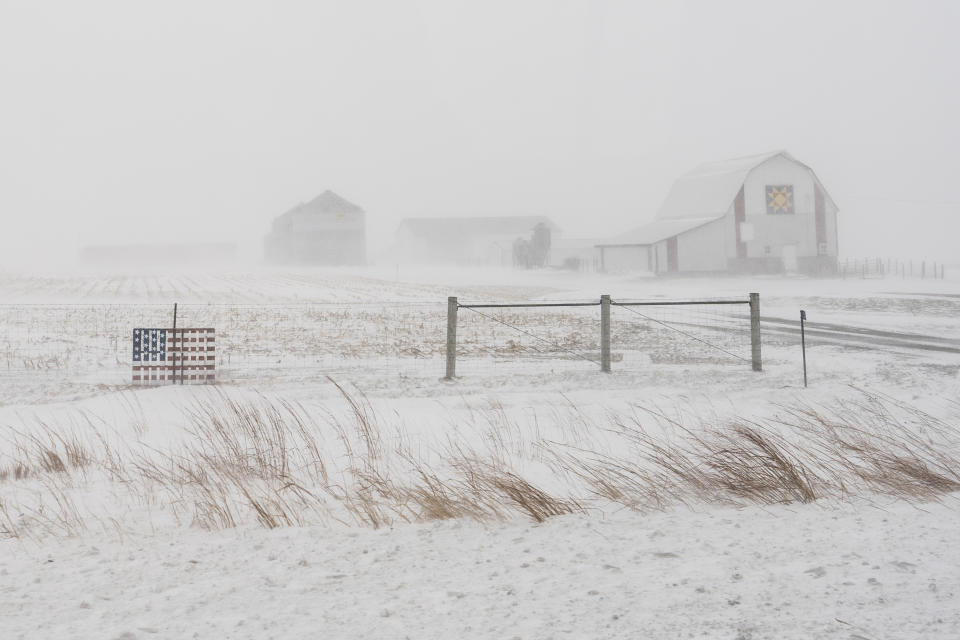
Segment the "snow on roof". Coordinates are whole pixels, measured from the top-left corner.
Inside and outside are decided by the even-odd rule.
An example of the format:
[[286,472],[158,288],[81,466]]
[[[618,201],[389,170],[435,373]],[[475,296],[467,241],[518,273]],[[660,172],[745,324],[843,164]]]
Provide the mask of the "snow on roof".
[[318,196],[306,203],[301,203],[282,215],[286,216],[295,212],[300,213],[330,214],[341,213],[348,214],[365,212],[362,208],[348,201],[330,190],[327,190]]
[[783,156],[792,161],[797,161],[785,151],[774,151],[762,154],[702,164],[676,180],[656,215],[656,220],[673,219],[720,218],[727,212],[750,171],[761,164],[777,156]]
[[597,247],[625,245],[650,245],[711,222],[717,220],[718,216],[691,218],[656,220],[646,225],[636,228],[625,233],[597,244]]

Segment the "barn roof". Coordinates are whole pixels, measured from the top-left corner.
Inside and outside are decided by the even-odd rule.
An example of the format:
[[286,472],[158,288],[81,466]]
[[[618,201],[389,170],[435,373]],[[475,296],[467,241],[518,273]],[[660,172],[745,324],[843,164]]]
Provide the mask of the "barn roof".
[[614,237],[597,244],[598,247],[642,245],[650,245],[719,219],[713,217],[657,220]]
[[797,161],[785,151],[774,151],[767,153],[702,164],[677,179],[672,186],[666,198],[655,216],[655,220],[670,219],[683,219],[713,217],[717,218],[725,215],[750,172],[759,165],[777,156],[782,156],[792,161]]
[[609,240],[598,246],[652,244],[722,218],[726,214],[751,171],[760,165],[776,157],[783,157],[805,168],[821,188],[827,199],[833,204],[832,200],[811,169],[782,149],[766,153],[701,164],[675,181],[653,221]]
[[348,201],[330,190],[327,190],[308,202],[299,204],[283,214],[285,216],[292,213],[305,213],[328,214],[343,213],[348,214],[365,212],[362,208]]
[[491,216],[489,217],[443,218],[435,218],[425,217],[404,219],[400,224],[400,229],[419,236],[433,236],[451,234],[529,235],[538,224],[546,224],[554,233],[561,231],[559,227],[546,216]]

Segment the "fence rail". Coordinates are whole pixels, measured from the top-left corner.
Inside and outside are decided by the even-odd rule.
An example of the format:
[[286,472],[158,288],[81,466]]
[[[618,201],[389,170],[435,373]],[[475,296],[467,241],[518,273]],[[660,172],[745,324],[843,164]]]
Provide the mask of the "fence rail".
[[[469,310],[489,321],[503,326],[553,349],[599,365],[602,372],[608,373],[612,372],[611,333],[611,307],[623,307],[650,322],[655,323],[710,348],[739,360],[750,362],[754,371],[762,371],[762,365],[759,308],[759,294],[751,293],[747,299],[697,300],[615,301],[608,295],[601,295],[598,300],[587,302],[557,302],[541,303],[529,302],[507,303],[461,303],[456,296],[448,296],[447,313],[447,328],[445,362],[445,380],[457,379],[459,309]],[[631,307],[697,307],[715,305],[733,306],[748,305],[750,309],[749,319],[751,350],[749,358],[740,356],[716,342],[694,334],[689,330],[681,329],[678,322],[669,322],[634,311]],[[599,332],[599,358],[590,357],[556,341],[554,336],[537,335],[536,329],[477,311],[481,309],[580,308],[585,307],[600,307]]]

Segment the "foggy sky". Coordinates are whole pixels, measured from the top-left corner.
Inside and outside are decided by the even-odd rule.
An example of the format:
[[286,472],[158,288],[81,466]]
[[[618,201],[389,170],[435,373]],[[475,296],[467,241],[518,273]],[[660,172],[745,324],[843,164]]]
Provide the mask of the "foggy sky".
[[588,1],[246,2],[0,1],[0,263],[74,257],[80,245],[101,243],[232,240],[255,256],[273,217],[329,188],[366,209],[372,244],[383,243],[404,216],[548,214],[571,236],[611,236],[650,220],[675,178],[702,162],[784,148],[814,169],[840,208],[840,255],[953,258],[959,231],[960,4],[953,2],[614,2]]

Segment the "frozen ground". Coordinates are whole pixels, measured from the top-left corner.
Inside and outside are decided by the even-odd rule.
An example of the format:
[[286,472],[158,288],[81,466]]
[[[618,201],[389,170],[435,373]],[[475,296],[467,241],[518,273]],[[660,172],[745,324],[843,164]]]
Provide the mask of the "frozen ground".
[[[893,390],[938,394],[958,377],[960,287],[955,280],[824,280],[759,278],[673,279],[538,272],[403,269],[397,271],[270,271],[240,274],[110,276],[96,273],[61,276],[0,275],[0,406],[28,407],[123,391],[129,383],[129,334],[134,326],[170,326],[173,301],[180,304],[180,326],[216,326],[218,334],[218,378],[223,385],[301,390],[321,386],[313,393],[323,395],[326,374],[358,384],[367,395],[384,398],[488,393],[496,389],[526,391],[590,389],[648,396],[684,394],[708,383],[712,395],[736,393],[744,389],[795,389],[801,381],[799,338],[789,325],[805,308],[810,322],[930,336],[947,350],[925,350],[886,343],[874,336],[841,341],[826,332],[810,335],[809,376],[817,389],[882,384]],[[764,376],[753,376],[742,359],[750,356],[745,306],[698,308],[642,308],[652,322],[625,308],[613,308],[614,375],[597,377],[599,321],[597,308],[526,310],[493,315],[545,339],[545,343],[465,310],[460,310],[460,381],[454,390],[435,383],[442,374],[447,295],[459,295],[461,302],[552,300],[589,301],[609,292],[615,300],[744,299],[752,291],[760,292],[764,334]],[[718,351],[663,326],[660,320],[726,349]]]
[[960,589],[956,502],[918,507],[904,504],[707,509],[638,515],[624,511],[607,519],[564,515],[540,525],[513,522],[486,527],[460,522],[405,526],[390,530],[333,530],[317,527],[272,530],[242,528],[215,533],[185,531],[176,535],[144,536],[120,541],[81,537],[41,546],[7,544],[0,558],[0,606],[6,638],[730,638],[954,639],[960,636]]
[[[475,325],[473,350],[461,357],[458,382],[439,382],[446,295],[466,300],[589,300],[607,292],[617,299],[739,298],[758,290],[765,317],[794,319],[803,307],[812,321],[960,341],[960,283],[948,280],[658,279],[569,274],[388,269],[384,270],[154,276],[0,274],[6,324],[0,328],[0,350],[8,362],[1,389],[0,502],[8,519],[0,518],[0,638],[73,637],[467,637],[954,638],[960,635],[960,556],[953,541],[960,522],[956,492],[907,500],[871,493],[829,496],[808,504],[762,505],[705,500],[634,510],[615,500],[590,500],[585,508],[535,524],[518,508],[493,519],[388,517],[374,530],[342,509],[342,495],[292,527],[269,530],[231,494],[236,527],[215,526],[197,515],[196,486],[152,484],[110,471],[102,456],[112,450],[127,463],[182,454],[198,437],[187,410],[220,401],[202,388],[133,389],[124,361],[129,324],[155,316],[160,327],[171,305],[224,305],[234,316],[211,316],[233,324],[233,358],[223,366],[220,389],[239,401],[295,404],[320,423],[330,469],[355,482],[345,441],[364,451],[364,433],[337,434],[335,424],[355,421],[354,411],[334,382],[344,385],[382,425],[384,446],[436,467],[451,443],[491,456],[557,496],[590,497],[585,487],[556,469],[542,451],[546,443],[621,455],[621,444],[604,429],[652,409],[690,417],[687,426],[743,418],[763,420],[796,406],[857,406],[866,394],[883,396],[956,424],[960,381],[960,353],[864,341],[840,343],[808,339],[811,388],[803,389],[797,336],[767,331],[764,340],[764,372],[627,316],[614,316],[614,374],[604,377],[591,362],[544,353],[505,329]],[[48,438],[52,430],[82,443],[100,459],[73,469],[16,479],[12,471],[31,435]],[[592,316],[514,316],[582,354],[593,353]],[[742,333],[717,331],[717,315],[661,316],[745,356]],[[269,353],[259,353],[243,340],[307,322],[310,332],[283,331]],[[73,330],[89,321],[76,309],[114,305],[100,326],[86,333]],[[54,365],[33,367],[51,352],[36,335],[62,325]],[[417,313],[355,311],[385,300],[410,303]],[[274,356],[296,344],[312,345],[309,357]],[[376,469],[403,475],[401,455]],[[945,453],[955,457],[956,426],[942,442]]]

